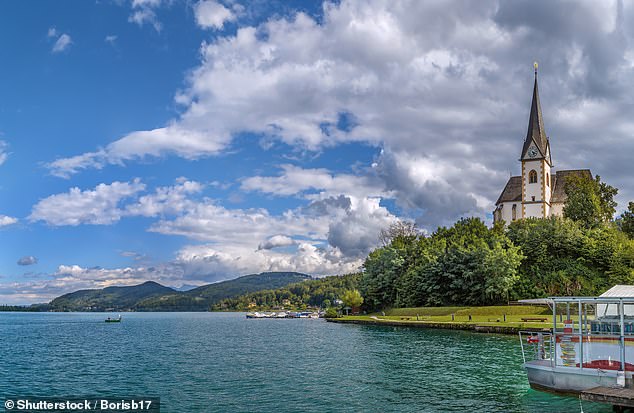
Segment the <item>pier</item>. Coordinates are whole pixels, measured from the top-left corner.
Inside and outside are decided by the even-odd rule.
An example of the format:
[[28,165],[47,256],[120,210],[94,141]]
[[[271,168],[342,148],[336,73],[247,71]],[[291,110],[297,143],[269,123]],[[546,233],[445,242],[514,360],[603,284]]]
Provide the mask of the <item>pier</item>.
[[634,411],[634,389],[630,388],[612,387],[607,387],[601,386],[599,387],[595,387],[581,392],[579,397],[583,400],[602,403],[611,404],[615,412]]

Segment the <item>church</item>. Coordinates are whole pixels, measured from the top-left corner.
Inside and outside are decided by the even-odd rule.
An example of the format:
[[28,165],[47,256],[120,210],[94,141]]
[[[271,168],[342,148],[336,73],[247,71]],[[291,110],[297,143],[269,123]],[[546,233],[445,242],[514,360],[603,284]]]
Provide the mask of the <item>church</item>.
[[562,216],[566,197],[564,189],[567,177],[574,175],[583,175],[593,178],[590,169],[553,171],[553,167],[549,137],[546,135],[538,92],[537,69],[537,63],[535,63],[535,79],[527,134],[522,149],[520,158],[521,166],[521,176],[511,176],[495,205],[493,216],[494,222],[503,221],[507,223],[524,218],[544,218],[552,216]]

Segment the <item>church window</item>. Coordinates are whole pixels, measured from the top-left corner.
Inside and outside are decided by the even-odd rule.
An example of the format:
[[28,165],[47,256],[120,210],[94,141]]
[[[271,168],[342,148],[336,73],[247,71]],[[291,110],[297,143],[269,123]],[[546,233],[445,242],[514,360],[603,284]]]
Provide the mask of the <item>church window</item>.
[[549,186],[550,182],[550,177],[548,172],[546,175],[546,185]]
[[537,173],[535,170],[531,170],[529,173],[529,182],[530,184],[535,183],[537,183]]
[[534,203],[535,199],[535,196],[532,196],[532,200]]
[[516,220],[517,219],[516,204],[513,204],[512,209],[512,220]]

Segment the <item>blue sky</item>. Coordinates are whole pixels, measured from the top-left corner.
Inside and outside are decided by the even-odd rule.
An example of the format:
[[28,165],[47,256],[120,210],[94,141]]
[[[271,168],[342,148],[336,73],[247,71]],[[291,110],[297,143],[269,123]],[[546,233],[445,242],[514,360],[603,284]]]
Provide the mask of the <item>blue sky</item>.
[[[630,117],[633,58],[630,3],[576,3],[573,18],[562,5],[545,2],[480,2],[476,4],[419,2],[217,1],[120,0],[51,2],[6,1],[0,7],[0,303],[38,303],[74,289],[133,284],[151,279],[173,286],[207,283],[265,270],[297,270],[320,276],[355,271],[377,242],[378,231],[398,219],[414,220],[425,231],[450,224],[461,216],[478,216],[489,223],[494,202],[510,173],[519,172],[517,160],[529,112],[533,60],[539,60],[542,106],[557,168],[590,168],[619,189],[620,209],[632,198],[630,154],[634,148]],[[605,150],[604,141],[621,150]]]

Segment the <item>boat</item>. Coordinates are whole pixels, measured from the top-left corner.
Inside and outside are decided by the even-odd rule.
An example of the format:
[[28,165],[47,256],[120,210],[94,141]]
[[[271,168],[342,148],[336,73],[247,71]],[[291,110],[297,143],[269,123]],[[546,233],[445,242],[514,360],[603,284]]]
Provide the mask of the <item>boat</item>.
[[264,318],[266,317],[265,314],[259,313],[260,312],[256,312],[254,313],[248,313],[246,314],[246,318]]
[[[521,331],[519,334],[524,366],[530,386],[535,389],[559,393],[576,394],[600,386],[607,387],[634,388],[634,297],[600,296],[602,297],[552,297],[536,300],[519,300],[525,304],[548,304],[552,312],[552,329],[545,331]],[[563,322],[563,328],[558,327]]]
[[108,323],[121,322],[122,318],[120,314],[118,317],[119,318],[111,318],[109,317],[105,319],[105,322]]

